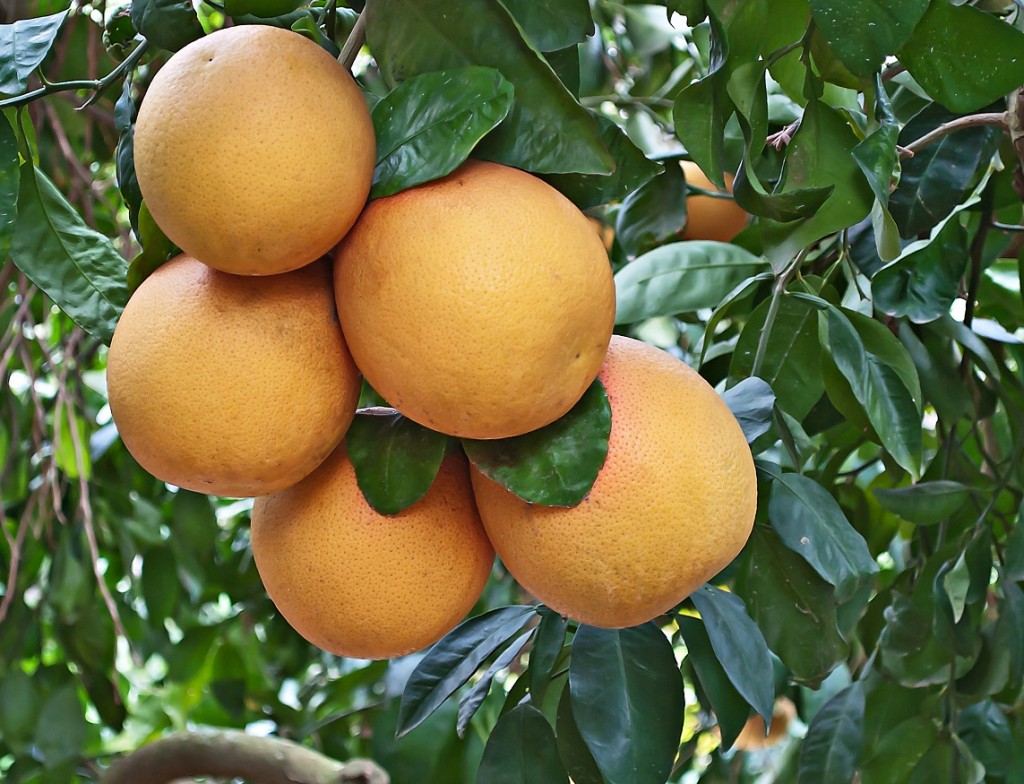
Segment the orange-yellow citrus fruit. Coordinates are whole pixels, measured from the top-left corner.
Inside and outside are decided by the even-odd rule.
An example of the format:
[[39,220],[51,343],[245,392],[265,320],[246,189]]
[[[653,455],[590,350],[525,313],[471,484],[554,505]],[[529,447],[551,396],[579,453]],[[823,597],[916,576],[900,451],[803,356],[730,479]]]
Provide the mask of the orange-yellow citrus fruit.
[[614,336],[599,376],[606,388],[613,416],[607,458],[588,497],[575,508],[554,508],[528,504],[475,470],[471,475],[481,516],[492,543],[508,570],[524,588],[557,612],[591,625],[615,629],[641,624],[669,610],[727,565],[742,548],[752,529],[756,504],[756,480],[752,457],[738,422],[720,397],[696,372],[664,351],[631,339]]
[[614,318],[614,288],[609,260],[588,219],[567,198],[535,176],[500,164],[470,161],[442,179],[370,203],[335,254],[335,287],[342,326],[355,361],[376,391],[407,417],[435,430],[462,437],[490,439],[517,435],[548,424],[570,410],[596,376],[611,336]]
[[179,256],[156,270],[133,294],[116,327],[108,355],[107,384],[112,415],[125,446],[144,468],[163,481],[199,492],[238,497],[276,492],[301,480],[329,455],[344,435],[353,417],[360,389],[360,377],[343,341],[332,296],[329,265],[323,262],[275,277],[247,278],[218,272],[189,257]]
[[245,275],[277,274],[303,266],[328,252],[353,225],[367,198],[375,161],[374,131],[364,99],[347,70],[317,44],[292,31],[261,25],[241,25],[214,32],[182,48],[158,71],[142,102],[135,129],[134,158],[139,185],[152,216],[167,236],[187,253],[220,270]]
[[[723,242],[729,242],[747,226],[748,214],[732,200],[699,195],[691,195],[686,198],[687,220],[683,236],[683,240],[711,240]],[[706,190],[721,192],[704,174],[697,164],[690,161],[681,161],[686,182]],[[733,176],[726,172],[725,179],[728,192],[732,191]]]
[[796,708],[793,702],[785,697],[781,697],[775,703],[770,727],[766,735],[764,719],[756,713],[750,716],[733,745],[734,749],[745,751],[762,750],[776,745],[783,741],[787,735],[790,724],[797,714]]
[[465,458],[460,455],[446,457],[428,494],[395,516],[381,516],[368,505],[359,489],[352,465],[342,445],[308,478],[281,493],[257,499],[252,513],[252,548],[259,574],[270,597],[287,622],[308,641],[336,655],[376,659],[390,658],[422,649],[439,639],[461,621],[479,598],[492,567],[494,552],[484,532],[474,503]]

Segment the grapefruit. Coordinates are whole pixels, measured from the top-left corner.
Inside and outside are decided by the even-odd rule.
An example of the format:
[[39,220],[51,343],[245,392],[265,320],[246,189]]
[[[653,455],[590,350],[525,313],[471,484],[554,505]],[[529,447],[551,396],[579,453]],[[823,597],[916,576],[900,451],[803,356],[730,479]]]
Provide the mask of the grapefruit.
[[335,312],[328,264],[322,262],[277,277],[247,278],[218,272],[183,254],[160,267],[134,292],[116,327],[108,354],[107,385],[112,415],[125,446],[145,469],[163,481],[199,492],[238,497],[272,493],[296,483],[312,471],[338,445],[353,417],[360,389],[360,377],[344,343]]
[[271,599],[288,623],[309,642],[336,655],[375,659],[396,657],[427,647],[457,625],[476,603],[489,576],[494,556],[474,504],[465,458],[460,454],[446,457],[428,494],[396,516],[384,517],[369,507],[357,485],[355,471],[342,444],[312,475],[290,489],[257,499],[252,513],[252,548],[259,574]]
[[606,388],[613,416],[607,458],[588,497],[574,508],[544,507],[527,503],[477,471],[471,473],[478,506],[489,537],[509,572],[525,589],[559,613],[595,627],[620,628],[644,623],[671,609],[718,572],[738,554],[752,530],[756,504],[756,481],[753,460],[739,424],[721,398],[696,372],[664,351],[631,339],[614,336],[599,376]]
[[187,253],[220,270],[245,275],[277,274],[303,266],[328,252],[352,226],[367,198],[375,162],[374,130],[362,94],[347,70],[325,51],[298,33],[264,25],[241,25],[216,31],[183,47],[158,71],[145,95],[135,127],[134,157],[139,186],[153,218],[170,240]]
[[610,338],[614,319],[614,288],[608,256],[587,217],[559,192],[532,174],[499,164],[471,160],[446,177],[370,203],[335,253],[335,287],[342,327],[353,356],[372,387],[405,416],[432,429],[460,437],[491,439],[513,436],[544,426],[564,414],[577,402],[597,374]]
[[[711,240],[723,242],[729,242],[747,226],[748,214],[732,200],[700,195],[691,195],[686,198],[687,220],[683,235],[683,240]],[[721,192],[704,174],[697,164],[691,161],[681,161],[686,182],[709,191]],[[732,192],[733,175],[725,173],[727,192]]]

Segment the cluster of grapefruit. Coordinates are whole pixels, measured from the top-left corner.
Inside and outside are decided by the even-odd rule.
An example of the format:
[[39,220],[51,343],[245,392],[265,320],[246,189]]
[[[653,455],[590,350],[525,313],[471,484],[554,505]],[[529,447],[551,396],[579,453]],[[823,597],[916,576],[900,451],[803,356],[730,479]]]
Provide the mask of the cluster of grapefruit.
[[[140,187],[153,218],[183,253],[160,267],[137,288],[120,318],[109,352],[107,376],[111,410],[124,443],[142,466],[168,484],[222,496],[254,496],[251,547],[268,594],[287,621],[309,641],[336,654],[382,659],[426,647],[454,627],[477,602],[497,554],[525,589],[556,610],[583,622],[611,628],[640,624],[670,609],[734,558],[751,531],[756,493],[752,458],[736,420],[711,387],[677,358],[637,341],[613,336],[614,288],[607,253],[586,217],[555,189],[531,174],[499,164],[471,160],[441,179],[366,203],[375,165],[374,130],[362,94],[347,70],[317,45],[291,31],[247,25],[215,32],[177,52],[154,77],[142,104],[135,131],[135,164]],[[434,483],[422,498],[395,516],[380,515],[363,499],[343,439],[358,407],[362,377],[405,417],[454,438],[503,439],[541,428],[567,413],[598,376],[607,392],[613,418],[607,459],[588,497],[574,508],[532,506],[472,467],[453,439]]]

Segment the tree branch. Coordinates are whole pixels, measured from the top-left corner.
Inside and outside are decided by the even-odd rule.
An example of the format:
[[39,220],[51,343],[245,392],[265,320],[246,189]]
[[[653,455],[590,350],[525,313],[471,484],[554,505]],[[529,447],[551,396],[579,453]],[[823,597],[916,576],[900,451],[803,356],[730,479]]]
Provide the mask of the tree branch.
[[925,147],[942,138],[964,128],[978,126],[995,126],[1007,131],[1009,127],[1008,113],[1000,112],[996,113],[980,113],[957,118],[941,125],[904,147],[900,148],[900,156],[904,158],[911,157],[917,152]]
[[101,784],[168,784],[178,779],[205,776],[231,779],[241,778],[252,784],[389,784],[390,778],[384,770],[370,760],[353,760],[343,763],[294,742],[279,738],[254,736],[238,730],[219,729],[176,733],[157,740],[123,757],[111,765],[101,780]]
[[366,11],[365,9],[358,17],[344,44],[340,53],[338,59],[345,67],[351,70],[357,55],[362,46],[365,41]]
[[1022,168],[1024,168],[1024,87],[1022,87],[1009,96],[1008,103],[1008,109],[1006,115],[1010,136]]

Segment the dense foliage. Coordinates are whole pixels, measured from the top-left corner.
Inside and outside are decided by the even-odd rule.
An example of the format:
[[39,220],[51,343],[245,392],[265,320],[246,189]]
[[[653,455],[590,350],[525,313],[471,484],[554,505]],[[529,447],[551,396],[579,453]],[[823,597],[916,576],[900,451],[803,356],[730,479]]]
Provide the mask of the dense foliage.
[[[366,8],[317,3],[261,20],[268,3],[138,0],[131,4],[22,0],[6,4],[0,38],[0,401],[0,777],[13,783],[96,781],[113,759],[171,731],[211,725],[295,739],[338,759],[372,757],[396,782],[689,782],[1004,782],[1024,781],[1024,540],[1024,301],[1021,293],[1024,256],[1024,5],[1015,1],[670,0],[662,5],[593,0],[370,0]],[[173,252],[142,204],[132,168],[132,122],[148,81],[169,53],[219,25],[261,22],[297,29],[353,65],[373,110],[379,154],[372,198],[397,192],[449,172],[470,153],[538,173],[613,231],[619,330],[671,350],[719,388],[742,423],[758,463],[758,524],[744,552],[724,573],[659,622],[616,632],[578,626],[532,603],[498,567],[474,617],[427,653],[385,663],[338,659],[305,644],[275,613],[252,566],[246,501],[218,500],[168,487],[139,469],[116,436],[104,394],[105,346],[131,290]],[[735,172],[734,200],[755,218],[731,243],[679,239],[687,220],[684,157],[721,185],[723,172]],[[558,436],[518,444],[518,461],[551,459],[550,450],[590,449],[608,435],[585,406]],[[780,697],[797,705],[780,744],[759,752],[729,749],[754,711],[768,718]],[[431,481],[415,468],[439,452],[437,440],[394,427],[407,483]],[[522,470],[523,493],[555,493]],[[373,421],[355,439],[379,440]],[[380,470],[382,458],[369,454],[364,471]]]

